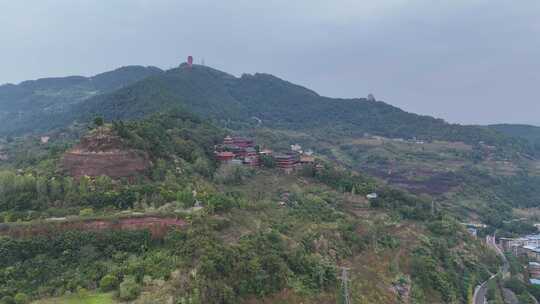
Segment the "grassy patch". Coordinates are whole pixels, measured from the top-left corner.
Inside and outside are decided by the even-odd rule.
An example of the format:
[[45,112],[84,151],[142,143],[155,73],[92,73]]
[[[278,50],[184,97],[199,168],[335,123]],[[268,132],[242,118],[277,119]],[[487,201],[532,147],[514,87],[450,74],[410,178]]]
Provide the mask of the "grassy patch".
[[112,293],[98,293],[96,294],[90,294],[85,296],[73,295],[66,296],[55,298],[51,298],[40,300],[33,302],[33,304],[77,304],[75,303],[82,304],[112,304],[117,302],[113,300]]

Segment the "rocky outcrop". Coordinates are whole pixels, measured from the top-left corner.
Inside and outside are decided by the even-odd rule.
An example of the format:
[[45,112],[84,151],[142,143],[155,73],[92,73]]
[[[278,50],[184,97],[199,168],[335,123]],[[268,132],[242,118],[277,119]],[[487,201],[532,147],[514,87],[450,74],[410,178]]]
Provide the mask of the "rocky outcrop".
[[62,159],[62,167],[65,172],[77,179],[86,176],[94,177],[104,175],[113,178],[129,178],[142,173],[151,165],[148,156],[145,152],[127,148],[123,143],[122,139],[114,134],[109,130],[105,128],[100,128],[82,138],[80,144],[65,153]]

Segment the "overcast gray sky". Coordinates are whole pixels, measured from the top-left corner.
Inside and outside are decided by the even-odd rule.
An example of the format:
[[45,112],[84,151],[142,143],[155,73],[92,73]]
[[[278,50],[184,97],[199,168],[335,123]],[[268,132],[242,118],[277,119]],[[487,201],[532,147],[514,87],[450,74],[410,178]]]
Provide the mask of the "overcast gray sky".
[[138,64],[170,68],[185,60],[186,55],[193,54],[197,63],[203,57],[208,65],[236,75],[244,73],[265,72],[308,87],[324,95],[336,97],[362,97],[371,92],[379,99],[413,112],[437,116],[452,122],[485,124],[499,122],[527,123],[540,125],[540,0],[325,0],[214,0],[98,0],[0,0],[0,84],[44,77],[72,75],[91,75],[125,65]]

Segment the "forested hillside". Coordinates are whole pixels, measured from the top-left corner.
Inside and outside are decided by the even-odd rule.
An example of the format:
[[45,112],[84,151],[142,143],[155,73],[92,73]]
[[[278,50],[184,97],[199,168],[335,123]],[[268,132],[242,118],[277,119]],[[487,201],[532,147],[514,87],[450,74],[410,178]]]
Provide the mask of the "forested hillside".
[[514,146],[524,150],[524,143],[487,128],[449,124],[440,119],[408,113],[382,102],[375,102],[364,99],[336,99],[323,97],[310,90],[267,74],[244,75],[240,78],[203,66],[196,66],[189,68],[182,66],[115,92],[95,97],[77,108],[76,113],[85,113],[74,118],[84,121],[93,115],[103,115],[110,119],[127,119],[141,117],[149,113],[177,104],[204,117],[211,118],[224,126],[236,129],[244,127],[251,127],[261,124],[268,127],[289,130],[303,130],[318,136],[361,136],[365,133],[400,138],[417,138],[427,140],[438,140],[461,141],[473,144],[482,141],[490,144]]
[[74,105],[94,96],[113,91],[147,77],[163,73],[160,69],[154,67],[128,66],[111,71],[99,74],[91,77],[73,76],[58,78],[46,78],[23,82],[17,85],[7,84],[0,86],[0,134],[19,134],[36,131],[35,128],[42,129],[59,126],[63,124],[54,124],[50,119],[55,116],[60,117]]
[[[56,297],[50,301],[61,303],[73,298],[81,303],[92,292],[109,303],[132,301],[136,303],[301,303],[337,303],[347,293],[356,302],[395,303],[400,301],[419,303],[468,303],[474,286],[494,272],[498,263],[494,253],[472,238],[453,216],[442,209],[433,210],[429,199],[394,188],[369,177],[343,168],[336,163],[319,159],[317,165],[307,164],[288,175],[270,165],[254,168],[250,166],[218,164],[213,160],[213,147],[226,135],[225,131],[189,113],[177,110],[127,122],[95,119],[87,134],[100,139],[91,148],[96,155],[113,145],[114,150],[131,149],[147,155],[151,161],[149,169],[130,180],[99,176],[71,177],[61,166],[60,159],[67,147],[50,147],[48,156],[7,165],[0,174],[0,302],[9,303]],[[119,224],[130,219],[161,219],[182,223],[157,236],[145,228],[121,230]],[[350,288],[342,289],[338,278],[343,267],[350,270]],[[374,191],[378,192],[378,199],[368,201],[365,195]]]
[[[183,63],[180,67],[165,71],[153,68],[130,67],[99,75],[85,80],[80,78],[52,79],[24,83],[16,87],[46,87],[62,93],[76,87],[79,93],[90,88],[103,92],[68,105],[63,102],[63,111],[44,111],[31,117],[23,115],[17,123],[3,122],[8,127],[0,131],[21,134],[24,130],[38,133],[55,128],[63,129],[79,121],[71,130],[81,130],[97,116],[116,122],[114,127],[123,126],[153,113],[181,108],[230,131],[248,134],[265,141],[272,148],[286,148],[295,141],[304,144],[329,159],[354,170],[367,173],[413,192],[443,195],[457,191],[472,172],[487,173],[486,179],[504,180],[501,193],[524,193],[526,186],[534,183],[538,174],[536,156],[538,151],[527,139],[525,129],[509,132],[509,128],[466,126],[447,123],[440,119],[408,113],[383,102],[369,99],[336,99],[324,97],[308,89],[267,74],[245,75],[238,77],[204,66],[196,65],[189,67]],[[523,200],[521,195],[505,195],[504,203],[509,206],[536,206],[536,202],[530,198]],[[161,134],[146,138],[153,143]],[[151,144],[149,149],[158,149],[159,145]],[[476,212],[482,208],[467,206]],[[45,103],[57,104],[52,100],[45,99]],[[143,140],[137,138],[138,145],[142,146]],[[481,179],[474,179],[480,187]],[[127,84],[115,90],[121,83]]]
[[[47,145],[29,137],[2,140],[5,156],[0,173],[0,232],[8,235],[0,249],[19,270],[14,273],[8,264],[0,264],[0,295],[7,297],[23,296],[37,298],[73,293],[83,298],[86,290],[113,292],[110,299],[165,302],[172,297],[181,303],[248,303],[263,299],[270,302],[294,303],[309,300],[315,303],[337,302],[342,295],[337,274],[341,266],[351,267],[351,296],[359,302],[374,298],[379,303],[393,303],[397,300],[421,303],[470,301],[471,291],[498,263],[492,252],[471,239],[457,221],[477,220],[491,225],[482,234],[496,229],[508,235],[532,231],[530,223],[509,224],[513,207],[535,207],[534,191],[524,191],[538,179],[533,157],[534,152],[524,140],[513,138],[486,127],[453,125],[431,117],[408,113],[382,102],[365,99],[332,99],[267,74],[244,75],[240,78],[203,66],[181,67],[167,71],[131,69],[104,74],[92,80],[75,77],[22,84],[31,94],[22,96],[10,109],[24,112],[8,132],[19,135],[31,130],[37,133],[58,128]],[[318,154],[319,167],[307,166],[289,176],[272,167],[253,168],[220,166],[214,159],[214,147],[230,132],[249,134],[263,145],[281,152],[297,141]],[[187,225],[167,233],[161,228],[159,241],[147,233],[118,230],[86,231],[84,227],[113,227],[132,218],[174,220]],[[107,163],[114,157],[143,169],[109,173]],[[83,146],[72,141],[73,134],[86,133]],[[45,89],[58,95],[54,98],[39,99]],[[12,236],[32,234],[37,231],[43,234],[23,240]],[[364,198],[373,191],[379,195],[375,201]],[[15,253],[21,247],[28,253],[22,258]],[[37,268],[45,271],[28,275],[30,269]],[[101,245],[102,240],[115,243],[111,246]],[[73,253],[57,257],[57,251]],[[52,236],[45,231],[58,231]]]
[[449,124],[440,119],[408,113],[383,102],[364,99],[338,99],[323,97],[310,90],[267,74],[244,75],[239,78],[208,67],[195,65],[191,68],[183,66],[163,72],[154,68],[131,67],[99,75],[89,79],[78,77],[43,80],[21,84],[17,86],[7,85],[0,92],[0,107],[3,103],[5,121],[1,133],[20,134],[26,132],[41,132],[55,128],[64,127],[76,121],[85,123],[92,120],[94,116],[102,116],[108,119],[123,120],[137,118],[175,106],[179,106],[228,128],[239,130],[260,126],[284,130],[301,130],[320,138],[360,137],[367,133],[394,138],[458,141],[475,144],[481,141],[493,145],[508,147],[533,154],[532,148],[523,140],[505,135],[489,128]]
[[540,127],[530,125],[510,124],[499,124],[495,125],[491,125],[488,127],[499,132],[513,137],[522,138],[528,141],[538,147],[540,147]]

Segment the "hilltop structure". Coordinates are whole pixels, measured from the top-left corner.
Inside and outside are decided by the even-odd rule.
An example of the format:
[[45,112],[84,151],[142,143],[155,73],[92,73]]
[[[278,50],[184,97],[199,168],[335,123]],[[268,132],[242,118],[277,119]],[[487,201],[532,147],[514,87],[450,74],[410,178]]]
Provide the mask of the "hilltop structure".
[[274,158],[276,162],[277,167],[283,170],[287,173],[291,173],[296,167],[296,164],[297,166],[299,160],[297,155],[293,153],[287,153],[285,154],[281,154],[274,156]]
[[216,159],[221,163],[238,164],[243,164],[255,167],[258,167],[260,164],[260,156],[255,148],[255,144],[253,140],[241,137],[234,137],[228,136],[224,138],[223,143],[215,147],[215,155]]
[[266,149],[261,149],[256,145],[254,140],[242,137],[236,137],[226,136],[222,144],[215,146],[215,157],[217,161],[223,164],[229,164],[246,165],[256,167],[261,166],[261,157],[270,157],[275,161],[276,167],[281,169],[287,173],[290,173],[298,167],[302,165],[315,164],[315,158],[311,150],[304,152],[299,144],[295,144],[291,145],[291,150],[283,153],[274,154],[272,150]]

